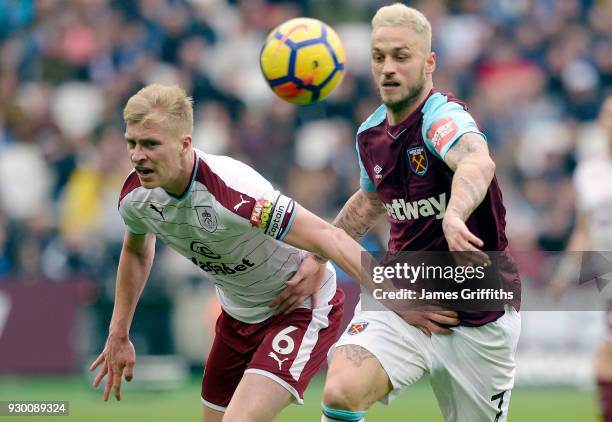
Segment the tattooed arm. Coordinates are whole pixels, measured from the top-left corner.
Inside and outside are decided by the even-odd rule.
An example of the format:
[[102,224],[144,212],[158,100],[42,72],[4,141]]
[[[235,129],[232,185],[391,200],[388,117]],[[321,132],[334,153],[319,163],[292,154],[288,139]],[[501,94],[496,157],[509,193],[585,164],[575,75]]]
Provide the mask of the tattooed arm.
[[[353,239],[358,240],[366,234],[371,228],[375,226],[386,211],[376,192],[366,192],[360,188],[347,202],[331,224],[342,229]],[[315,255],[315,259],[320,263],[325,263],[328,259],[319,255]]]
[[445,214],[453,214],[466,221],[469,216],[483,200],[493,177],[495,169],[495,165],[489,155],[487,144],[480,135],[473,133],[465,133],[445,156],[444,161],[455,173],[453,177],[450,200]]
[[442,223],[444,232],[451,251],[477,251],[477,247],[483,247],[482,240],[473,235],[467,228],[465,222],[471,214],[483,200],[493,177],[496,166],[490,157],[486,142],[481,136],[475,133],[465,133],[445,155],[444,160],[454,173],[452,181],[450,200]]

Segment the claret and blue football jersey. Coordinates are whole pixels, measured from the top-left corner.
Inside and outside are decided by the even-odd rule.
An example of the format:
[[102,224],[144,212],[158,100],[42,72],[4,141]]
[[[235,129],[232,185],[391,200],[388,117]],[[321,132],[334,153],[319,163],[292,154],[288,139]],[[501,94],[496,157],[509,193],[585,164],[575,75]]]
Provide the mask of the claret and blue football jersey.
[[[443,160],[447,152],[464,134],[472,132],[484,136],[464,104],[451,96],[432,90],[430,94],[418,108],[401,123],[395,126],[389,126],[386,116],[386,107],[382,104],[360,127],[357,134],[356,144],[361,171],[360,184],[364,191],[377,193],[385,208],[391,228],[388,251],[440,251],[449,250],[442,228],[442,222],[450,197],[453,172]],[[505,232],[505,210],[500,189],[496,178],[494,177],[482,202],[466,221],[466,225],[473,234],[484,241],[484,251],[506,251],[508,244]],[[476,315],[472,322],[479,325],[485,321]],[[486,317],[493,321],[497,317]],[[517,309],[519,303],[513,303]],[[513,283],[520,283],[517,278]]]

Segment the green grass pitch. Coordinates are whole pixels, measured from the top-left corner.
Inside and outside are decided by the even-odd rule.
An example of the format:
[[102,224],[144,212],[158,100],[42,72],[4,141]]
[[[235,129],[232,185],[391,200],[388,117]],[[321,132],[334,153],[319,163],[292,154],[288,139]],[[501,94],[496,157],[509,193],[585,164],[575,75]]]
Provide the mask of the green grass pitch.
[[[96,390],[82,377],[38,377],[0,377],[0,400],[68,400],[70,404],[70,416],[58,419],[62,421],[96,422],[117,421],[127,422],[136,421],[150,422],[201,421],[201,405],[199,399],[200,380],[196,377],[175,391],[148,391],[139,389],[132,385],[124,386],[122,402],[113,400],[106,403],[102,401],[101,390]],[[569,421],[598,422],[596,392],[557,387],[553,388],[517,388],[513,392],[509,416],[511,422],[550,421],[560,422]],[[430,388],[427,382],[420,382],[407,390],[390,406],[375,405],[368,413],[367,421],[413,421],[442,422],[442,418]],[[280,422],[320,421],[319,405],[322,393],[323,377],[319,376],[312,383],[307,391],[304,406],[290,406],[276,419]],[[40,417],[18,417],[18,421],[42,421],[57,420]],[[1,421],[9,418],[0,416]]]

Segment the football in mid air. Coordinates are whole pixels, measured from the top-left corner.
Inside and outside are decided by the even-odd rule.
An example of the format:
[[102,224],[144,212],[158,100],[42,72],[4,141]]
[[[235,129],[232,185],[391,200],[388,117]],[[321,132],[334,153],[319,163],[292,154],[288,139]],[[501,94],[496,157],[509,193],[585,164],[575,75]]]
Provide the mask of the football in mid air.
[[285,22],[274,29],[267,37],[260,55],[260,62],[262,73],[274,93],[281,98],[294,104],[305,105],[322,99],[328,96],[341,81],[344,73],[345,59],[344,50],[340,39],[336,32],[328,25],[316,19],[308,18],[296,18]]

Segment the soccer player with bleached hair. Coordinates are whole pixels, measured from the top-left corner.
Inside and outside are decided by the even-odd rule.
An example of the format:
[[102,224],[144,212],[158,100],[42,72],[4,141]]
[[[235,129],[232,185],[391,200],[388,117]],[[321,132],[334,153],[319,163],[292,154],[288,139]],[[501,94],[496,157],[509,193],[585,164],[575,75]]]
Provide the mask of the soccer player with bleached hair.
[[[504,208],[500,189],[494,174],[495,165],[489,154],[486,139],[461,101],[435,90],[432,76],[436,67],[436,55],[431,49],[431,25],[423,14],[416,9],[398,3],[379,8],[372,20],[371,49],[371,71],[383,104],[358,128],[356,143],[361,174],[360,189],[350,198],[334,221],[334,225],[343,229],[354,239],[359,239],[385,215],[391,226],[388,251],[465,251],[483,257],[485,251],[507,251]],[[412,319],[401,319],[391,312],[360,309],[358,305],[352,322],[335,347],[324,390],[322,421],[363,421],[367,410],[376,400],[387,404],[403,389],[429,373],[432,386],[446,422],[506,421],[515,371],[515,353],[520,331],[519,296],[498,311],[458,311],[459,325],[451,328],[437,313],[424,312]],[[519,290],[520,282],[517,276],[506,281]],[[304,262],[321,260],[321,257],[309,256]]]
[[323,221],[277,190],[255,170],[232,158],[207,154],[192,147],[193,117],[192,101],[180,87],[153,84],[145,87],[129,99],[124,110],[126,148],[134,168],[125,181],[119,200],[119,211],[127,227],[117,272],[115,302],[107,340],[103,351],[91,365],[90,370],[101,368],[94,380],[96,387],[106,378],[103,396],[107,401],[113,389],[117,400],[121,399],[122,377],[131,381],[136,356],[129,332],[136,305],[144,288],[154,259],[156,237],[186,257],[214,283],[222,311],[216,323],[216,334],[203,377],[201,395],[204,421],[270,421],[290,402],[301,403],[308,383],[324,362],[329,348],[336,341],[343,313],[344,293],[336,287],[334,267],[308,263],[298,270],[307,249],[328,256],[355,279],[360,279],[362,248],[343,231]]

